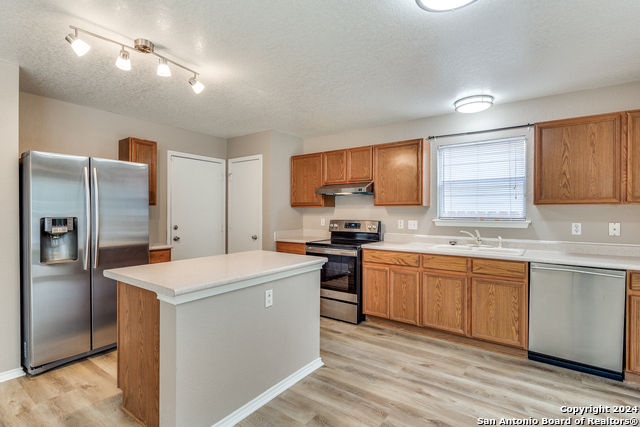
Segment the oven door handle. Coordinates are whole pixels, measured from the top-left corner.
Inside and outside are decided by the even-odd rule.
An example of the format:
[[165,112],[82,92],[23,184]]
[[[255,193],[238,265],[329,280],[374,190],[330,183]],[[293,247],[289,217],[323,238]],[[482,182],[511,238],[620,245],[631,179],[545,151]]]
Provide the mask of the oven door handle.
[[357,257],[357,250],[336,249],[305,246],[305,252],[308,253],[318,254],[337,255]]

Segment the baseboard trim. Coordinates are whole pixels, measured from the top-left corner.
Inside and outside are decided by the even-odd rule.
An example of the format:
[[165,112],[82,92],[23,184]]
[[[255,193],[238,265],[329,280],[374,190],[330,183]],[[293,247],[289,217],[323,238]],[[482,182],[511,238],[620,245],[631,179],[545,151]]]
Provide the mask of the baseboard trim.
[[1,373],[0,374],[0,383],[14,379],[25,375],[25,373],[22,368],[17,368],[12,370]]
[[286,390],[305,377],[324,365],[320,357],[298,371],[289,376],[237,410],[212,426],[213,427],[230,427],[234,426]]

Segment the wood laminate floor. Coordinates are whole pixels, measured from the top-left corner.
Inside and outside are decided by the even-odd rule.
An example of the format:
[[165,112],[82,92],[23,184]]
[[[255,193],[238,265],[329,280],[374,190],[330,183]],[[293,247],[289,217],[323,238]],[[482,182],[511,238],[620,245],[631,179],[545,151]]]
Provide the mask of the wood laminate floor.
[[[542,418],[565,419],[571,415],[560,412],[562,407],[640,405],[640,388],[568,370],[368,324],[356,326],[323,318],[321,322],[321,356],[325,365],[283,393],[240,423],[237,427],[298,426],[324,426],[343,427],[467,426],[478,425],[478,418],[495,419],[499,426],[500,418],[537,419],[542,426]],[[139,426],[120,410],[121,394],[116,387],[116,352],[111,352],[66,366],[33,378],[24,377],[0,384],[0,426]],[[594,417],[640,418],[640,414],[611,414]]]

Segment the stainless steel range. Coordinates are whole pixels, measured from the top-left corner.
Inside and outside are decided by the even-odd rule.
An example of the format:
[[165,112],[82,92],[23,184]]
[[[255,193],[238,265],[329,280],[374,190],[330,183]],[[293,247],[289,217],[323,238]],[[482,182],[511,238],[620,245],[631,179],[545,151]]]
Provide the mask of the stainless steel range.
[[356,324],[362,320],[362,267],[361,244],[381,241],[381,226],[380,221],[357,221],[331,220],[329,226],[331,234],[331,239],[307,242],[306,254],[324,256],[329,260],[323,267],[321,273],[321,316],[328,317]]

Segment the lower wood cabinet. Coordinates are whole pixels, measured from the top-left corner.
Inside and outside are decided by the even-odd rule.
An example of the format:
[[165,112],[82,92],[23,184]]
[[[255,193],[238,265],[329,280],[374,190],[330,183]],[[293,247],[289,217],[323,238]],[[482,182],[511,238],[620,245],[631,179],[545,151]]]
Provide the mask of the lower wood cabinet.
[[635,373],[640,374],[640,294],[636,295],[630,295],[628,298],[629,307],[628,305],[628,333],[629,331],[627,347],[628,346],[628,362],[627,370]]
[[422,326],[430,327],[461,335],[467,335],[467,296],[468,292],[466,275],[444,275],[428,272],[423,273],[423,283]]
[[379,267],[363,266],[363,313],[366,314],[385,318],[389,318],[389,268],[385,267]]
[[389,268],[390,286],[390,319],[414,325],[419,325],[419,320],[420,310],[419,306],[420,298],[420,272],[415,270]]
[[306,253],[305,248],[306,244],[302,243],[286,242],[276,242],[276,252],[280,252],[305,255]]
[[471,282],[471,328],[470,333],[471,337],[494,342],[505,345],[527,348],[527,324],[528,300],[526,283],[479,278],[473,278]]
[[150,264],[166,262],[171,262],[171,250],[169,247],[168,249],[150,250],[149,253],[150,260],[149,261]]

